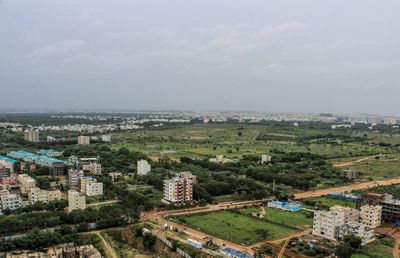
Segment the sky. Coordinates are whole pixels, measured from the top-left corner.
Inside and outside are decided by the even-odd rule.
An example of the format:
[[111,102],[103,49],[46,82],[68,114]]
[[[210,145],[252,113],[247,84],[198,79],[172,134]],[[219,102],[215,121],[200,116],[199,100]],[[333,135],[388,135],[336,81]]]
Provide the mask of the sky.
[[238,110],[272,112],[296,112],[365,113],[399,115],[400,76],[400,0],[273,0],[106,0],[0,0],[0,109],[63,110],[99,109],[104,110]]

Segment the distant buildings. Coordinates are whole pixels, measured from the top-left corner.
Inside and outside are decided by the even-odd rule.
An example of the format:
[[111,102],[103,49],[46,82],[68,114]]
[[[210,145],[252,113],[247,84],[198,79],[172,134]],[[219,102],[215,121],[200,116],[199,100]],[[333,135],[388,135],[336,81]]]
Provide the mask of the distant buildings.
[[65,244],[54,246],[47,248],[43,248],[39,251],[25,250],[11,251],[4,254],[4,258],[40,258],[38,257],[55,258],[103,258],[103,257],[99,251],[91,245],[78,246],[73,243]]
[[302,208],[300,203],[296,202],[286,202],[276,201],[272,201],[267,203],[267,206],[270,207],[276,208],[288,211],[295,212],[300,211]]
[[120,172],[111,172],[108,174],[112,182],[114,182],[122,179],[123,178],[123,174]]
[[137,161],[137,174],[141,176],[146,175],[150,172],[151,172],[151,166],[147,161],[142,159],[142,160]]
[[82,210],[86,209],[86,200],[85,195],[84,195],[77,191],[73,190],[69,190],[68,193],[68,211],[70,212],[74,210],[80,209]]
[[37,152],[38,155],[44,155],[50,157],[59,157],[63,155],[63,152],[62,151],[58,151],[51,149],[42,149]]
[[111,142],[111,135],[102,135],[102,138],[101,138],[103,142]]
[[346,169],[339,172],[339,174],[340,177],[346,178],[350,180],[353,180],[358,179],[358,171],[357,171],[353,169]]
[[78,145],[89,145],[90,143],[90,137],[88,136],[78,136]]
[[40,131],[36,130],[30,129],[32,130],[25,130],[24,133],[24,139],[25,141],[37,143],[40,142],[39,132]]
[[211,158],[210,157],[209,162],[214,163],[222,164],[229,163],[235,163],[238,161],[235,159],[229,159],[224,157],[224,155],[216,155],[216,157],[215,158]]
[[182,203],[189,202],[193,200],[193,187],[196,182],[196,177],[189,172],[182,172],[177,174],[173,179],[164,180],[163,189],[163,197],[162,201],[166,203],[170,203],[177,204]]
[[270,163],[272,159],[273,158],[269,155],[264,155],[266,154],[262,155],[261,156],[261,164]]
[[14,172],[14,165],[17,161],[17,160],[4,156],[0,155],[0,166],[1,166],[5,168],[9,168],[11,172]]
[[397,123],[397,119],[394,117],[384,117],[384,124],[387,125],[395,125]]

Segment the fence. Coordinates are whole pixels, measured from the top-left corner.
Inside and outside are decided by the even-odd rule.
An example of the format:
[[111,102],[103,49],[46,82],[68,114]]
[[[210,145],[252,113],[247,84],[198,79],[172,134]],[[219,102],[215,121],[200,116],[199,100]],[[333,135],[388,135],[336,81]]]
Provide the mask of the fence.
[[[162,242],[166,245],[171,248],[173,247],[173,243],[166,238],[166,237],[158,235],[156,230],[152,230],[151,233],[155,236]],[[176,250],[177,253],[183,257],[188,258],[192,258],[191,256],[184,251],[182,250],[177,247]]]

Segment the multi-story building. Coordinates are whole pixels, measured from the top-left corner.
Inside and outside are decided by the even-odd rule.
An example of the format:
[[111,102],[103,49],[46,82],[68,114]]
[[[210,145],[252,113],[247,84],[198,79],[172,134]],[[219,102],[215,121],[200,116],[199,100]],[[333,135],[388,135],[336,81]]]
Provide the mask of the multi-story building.
[[71,155],[68,159],[68,160],[67,164],[72,166],[76,168],[77,167],[80,165],[80,161],[78,157],[73,155]]
[[79,186],[80,180],[80,178],[84,177],[84,172],[81,170],[69,170],[68,175],[68,182],[70,186]]
[[82,168],[84,171],[88,171],[90,174],[95,175],[100,175],[102,172],[102,168],[101,164],[97,163],[89,163],[91,164],[83,165],[82,164]]
[[270,163],[272,159],[273,158],[269,155],[267,155],[263,154],[262,156],[261,154],[261,164]]
[[193,200],[193,186],[196,182],[196,177],[189,172],[182,172],[177,174],[173,179],[164,180],[163,193],[163,197],[162,201],[168,203],[175,203],[173,204],[189,202]]
[[19,174],[17,178],[17,180],[19,184],[21,192],[22,193],[29,193],[30,189],[34,188],[36,186],[36,182],[33,178],[26,174]]
[[369,192],[363,194],[357,205],[359,208],[365,205],[380,206],[382,207],[381,220],[383,222],[387,222],[391,223],[400,220],[400,200],[396,199],[394,199],[392,195],[377,193]]
[[68,211],[70,212],[74,210],[81,209],[83,210],[86,209],[86,202],[85,195],[84,195],[77,191],[73,190],[69,190],[68,193]]
[[123,174],[120,172],[111,172],[107,175],[109,175],[112,182],[114,182],[122,179],[123,178]]
[[22,160],[28,163],[32,163],[49,168],[49,174],[53,176],[59,176],[64,174],[64,169],[65,161],[49,157],[45,155],[39,155],[21,150],[22,151],[12,151],[7,155],[13,158]]
[[375,234],[373,230],[369,228],[365,225],[361,223],[357,222],[350,222],[345,224],[338,227],[337,226],[336,235],[336,239],[340,241],[344,239],[346,235],[354,235],[361,238],[361,242],[362,240],[361,244],[364,245],[374,240],[374,238]]
[[86,193],[84,193],[88,196],[94,196],[103,195],[103,183],[97,182],[90,182],[86,184]]
[[375,228],[381,225],[381,221],[382,207],[380,206],[365,205],[360,208],[360,222],[370,228]]
[[78,136],[78,144],[81,145],[86,145],[90,144],[90,137],[88,136]]
[[384,117],[384,124],[389,125],[395,125],[397,123],[397,119],[394,117]]
[[350,180],[354,180],[358,178],[358,171],[357,171],[353,169],[347,169],[343,170],[339,172],[339,176],[342,177],[346,178]]
[[5,194],[0,196],[1,205],[1,209],[4,210],[8,210],[6,209],[13,211],[21,207],[22,203],[22,201],[20,195],[14,194]]
[[92,183],[96,183],[97,181],[97,179],[91,176],[84,176],[86,177],[81,177],[80,180],[80,184],[79,182],[80,188],[80,192],[84,194],[86,194],[87,188],[87,184]]
[[312,234],[318,236],[331,240],[336,241],[336,232],[337,228],[349,222],[358,222],[360,214],[358,210],[346,207],[338,206],[334,206],[328,211],[317,211],[314,213],[313,228]]
[[33,142],[35,143],[40,142],[40,137],[39,132],[40,131],[36,130],[30,129],[32,130],[25,130],[24,135],[24,140],[26,141]]
[[39,188],[35,187],[30,190],[28,195],[30,203],[33,204],[40,201],[45,203],[56,200],[60,200],[61,198],[61,192],[58,190],[50,190],[52,191],[43,190]]
[[10,170],[12,174],[14,171],[14,166],[17,161],[14,159],[4,156],[0,155],[0,167],[3,166],[5,168],[11,169]]
[[146,175],[150,172],[151,172],[151,166],[147,161],[142,159],[142,160],[137,161],[137,174],[141,176]]
[[15,185],[16,183],[16,181],[14,177],[8,177],[0,179],[1,184],[5,185],[3,186],[8,186]]
[[111,142],[111,135],[107,134],[109,135],[102,135],[102,141],[105,142]]
[[11,173],[11,170],[8,168],[2,167],[2,165],[0,165],[0,179],[10,177]]

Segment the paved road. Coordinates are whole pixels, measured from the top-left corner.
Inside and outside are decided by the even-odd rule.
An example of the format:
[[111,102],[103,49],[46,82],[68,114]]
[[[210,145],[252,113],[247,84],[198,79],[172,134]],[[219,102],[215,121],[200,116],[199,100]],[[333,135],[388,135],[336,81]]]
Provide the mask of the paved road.
[[117,200],[108,200],[110,201],[106,201],[94,203],[87,204],[87,207],[99,206],[109,204],[116,203],[119,201]]

